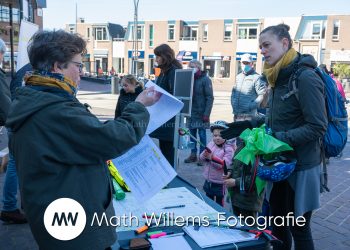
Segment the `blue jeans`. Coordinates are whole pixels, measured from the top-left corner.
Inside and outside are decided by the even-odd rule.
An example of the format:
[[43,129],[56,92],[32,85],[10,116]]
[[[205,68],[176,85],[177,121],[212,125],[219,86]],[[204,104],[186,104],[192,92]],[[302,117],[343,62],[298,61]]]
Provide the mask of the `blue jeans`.
[[9,154],[9,158],[5,179],[3,190],[3,211],[12,211],[17,209],[17,197],[18,180],[15,161],[14,157],[10,152]]
[[[202,128],[197,128],[193,129],[190,129],[190,131],[191,135],[197,138],[197,132],[198,130],[199,139],[202,144],[206,146],[207,142],[206,135],[206,129]],[[192,150],[191,148],[191,153],[193,154],[197,154],[197,142],[195,140],[191,138],[191,141],[195,143],[195,146]],[[205,146],[204,148],[201,144],[200,146],[200,153],[204,150]]]

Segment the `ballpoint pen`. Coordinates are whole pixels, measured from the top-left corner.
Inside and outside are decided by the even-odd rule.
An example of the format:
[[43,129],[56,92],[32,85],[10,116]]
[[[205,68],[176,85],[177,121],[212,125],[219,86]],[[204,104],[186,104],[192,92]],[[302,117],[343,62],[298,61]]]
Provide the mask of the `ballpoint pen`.
[[162,208],[162,209],[166,209],[179,208],[185,207],[185,205],[176,205],[172,206],[167,206]]

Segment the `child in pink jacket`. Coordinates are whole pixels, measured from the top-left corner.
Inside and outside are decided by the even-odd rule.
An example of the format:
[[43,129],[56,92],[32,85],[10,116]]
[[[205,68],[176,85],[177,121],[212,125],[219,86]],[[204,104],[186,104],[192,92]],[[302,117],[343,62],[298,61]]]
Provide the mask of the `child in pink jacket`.
[[210,128],[212,135],[212,141],[209,142],[205,150],[200,154],[200,158],[204,163],[204,170],[203,174],[205,181],[203,188],[207,196],[221,205],[223,204],[223,200],[224,194],[223,183],[224,165],[226,162],[226,166],[230,166],[234,152],[233,146],[226,143],[226,140],[222,138],[220,132],[228,127],[224,121],[216,121]]

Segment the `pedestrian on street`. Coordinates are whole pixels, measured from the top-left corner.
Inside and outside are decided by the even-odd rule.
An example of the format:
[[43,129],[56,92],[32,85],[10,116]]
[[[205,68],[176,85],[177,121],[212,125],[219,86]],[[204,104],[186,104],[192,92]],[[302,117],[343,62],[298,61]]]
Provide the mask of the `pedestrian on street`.
[[[260,34],[259,41],[260,50],[265,59],[263,71],[271,88],[269,99],[269,109],[267,123],[271,130],[273,136],[293,147],[293,155],[283,155],[288,158],[297,158],[296,170],[286,179],[278,182],[268,182],[266,189],[271,211],[271,216],[285,216],[291,211],[295,217],[304,216],[306,223],[302,226],[294,225],[272,225],[274,235],[284,242],[282,246],[274,246],[274,249],[291,249],[293,238],[295,250],[313,250],[314,246],[310,227],[312,211],[320,207],[320,177],[321,149],[320,140],[326,131],[327,125],[327,119],[324,95],[324,84],[312,67],[316,67],[317,63],[311,55],[304,55],[297,52],[292,48],[292,40],[289,33],[289,26],[284,24],[266,27]],[[298,78],[298,96],[289,93],[292,88],[289,84],[295,70],[301,67],[305,67]]]
[[233,121],[251,120],[257,117],[258,113],[257,111],[263,99],[264,94],[266,91],[266,83],[260,75],[255,71],[252,56],[247,53],[241,56],[241,65],[242,71],[237,76],[235,85],[232,90],[231,99],[231,103],[233,111],[234,117]]
[[[194,69],[194,81],[192,99],[192,105],[191,114],[188,125],[191,134],[195,137],[197,137],[197,132],[201,143],[199,153],[203,152],[204,148],[202,145],[207,145],[206,131],[210,126],[210,116],[213,104],[214,98],[213,93],[212,82],[205,71],[202,71],[202,63],[195,59],[191,60],[188,67]],[[183,161],[186,163],[197,162],[198,149],[197,148],[196,142],[192,137],[191,140],[195,146],[191,151],[190,156]],[[197,165],[201,166],[204,164],[200,161],[198,161]]]
[[[27,223],[27,220],[25,216],[19,209],[17,205],[18,175],[17,177],[16,163],[15,159],[12,153],[10,151],[9,157],[3,190],[3,208],[0,215],[0,219],[8,223],[12,223],[17,224]],[[11,93],[11,97],[12,101],[15,99],[16,89],[22,86],[23,79],[26,73],[32,71],[32,66],[28,63],[16,72],[15,76],[12,80],[10,86]],[[10,138],[11,131],[12,130],[8,129],[8,135]]]
[[[33,67],[33,73],[25,77],[25,87],[19,88],[6,124],[12,130],[9,143],[10,151],[16,159],[23,205],[32,233],[40,249],[106,249],[116,242],[116,229],[104,223],[91,225],[94,212],[100,218],[104,214],[109,222],[114,213],[112,202],[112,190],[106,161],[119,156],[138,143],[144,135],[149,119],[149,114],[145,106],[153,105],[160,97],[152,88],[141,93],[136,100],[128,105],[121,116],[116,120],[112,120],[102,123],[75,97],[82,72],[82,59],[86,50],[86,41],[79,36],[61,30],[55,31],[40,31],[33,36],[29,44],[28,51],[30,62]],[[83,231],[78,237],[68,241],[58,240],[50,235],[44,226],[44,213],[49,204],[60,198],[69,198],[79,202],[85,211],[87,223]]]
[[[10,94],[10,90],[5,78],[5,72],[0,67],[0,126],[4,126],[7,116],[10,107],[11,101]],[[3,58],[7,48],[6,47],[5,43],[0,37],[0,64],[3,60]]]
[[[161,70],[160,74],[156,80],[156,84],[168,92],[173,95],[174,88],[175,74],[175,69],[181,69],[182,65],[176,60],[174,51],[168,44],[162,44],[154,49],[154,53],[156,56],[155,61],[158,66]],[[159,146],[162,153],[169,163],[174,167],[175,155],[174,143],[175,123],[175,116],[168,121],[152,133],[150,135],[151,137],[159,139]]]

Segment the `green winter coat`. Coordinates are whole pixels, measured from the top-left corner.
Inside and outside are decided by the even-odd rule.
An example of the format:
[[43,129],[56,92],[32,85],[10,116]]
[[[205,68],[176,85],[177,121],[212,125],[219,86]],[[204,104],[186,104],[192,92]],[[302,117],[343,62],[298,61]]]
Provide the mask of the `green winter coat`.
[[[149,113],[141,103],[135,102],[129,104],[118,119],[101,123],[96,116],[90,113],[85,106],[74,97],[63,96],[26,87],[18,89],[12,111],[9,115],[7,125],[12,131],[9,146],[16,160],[23,205],[34,237],[41,249],[104,249],[112,245],[116,240],[115,228],[105,225],[99,226],[95,225],[91,226],[92,217],[95,212],[100,216],[105,212],[108,219],[115,214],[112,203],[112,190],[106,161],[121,155],[140,141],[146,131],[146,127],[139,124],[147,125],[149,121]],[[74,199],[80,203],[86,212],[86,225],[84,231],[77,238],[67,241],[59,241],[49,235],[44,226],[43,219],[45,210],[52,201],[62,197]]]

